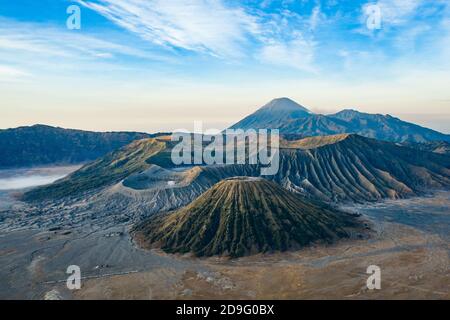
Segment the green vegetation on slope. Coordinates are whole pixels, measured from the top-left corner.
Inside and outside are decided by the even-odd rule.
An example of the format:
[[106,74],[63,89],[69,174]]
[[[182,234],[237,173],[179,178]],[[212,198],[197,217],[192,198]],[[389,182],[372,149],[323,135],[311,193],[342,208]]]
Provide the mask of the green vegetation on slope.
[[119,182],[134,173],[143,171],[151,165],[146,160],[165,148],[165,143],[152,138],[136,141],[93,162],[81,168],[67,177],[49,185],[36,188],[24,194],[23,200],[28,201],[36,201],[48,199],[57,199],[67,196],[71,196]]
[[165,251],[171,253],[178,252],[182,253],[191,252],[198,256],[227,255],[235,257],[261,252],[284,251],[290,248],[299,248],[317,241],[329,242],[350,236],[351,229],[359,227],[359,222],[352,216],[343,212],[338,212],[325,205],[311,202],[285,190],[275,183],[259,178],[236,177],[219,182],[186,207],[169,214],[152,218],[138,225],[133,231],[134,236],[144,247],[160,247]]

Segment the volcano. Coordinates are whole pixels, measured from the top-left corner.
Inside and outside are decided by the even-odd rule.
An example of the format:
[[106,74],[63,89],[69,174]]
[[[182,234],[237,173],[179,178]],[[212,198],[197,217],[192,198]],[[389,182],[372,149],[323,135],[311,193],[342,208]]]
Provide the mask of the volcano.
[[316,242],[330,243],[342,238],[347,238],[356,233],[362,224],[353,215],[338,211],[324,204],[313,202],[288,191],[276,184],[262,178],[246,177],[234,177],[220,181],[186,207],[167,214],[159,215],[137,225],[133,231],[134,239],[145,248],[160,248],[169,253],[192,253],[197,256],[205,256],[222,255],[236,257],[259,253],[297,249]]
[[253,113],[232,126],[230,129],[273,129],[282,128],[293,121],[300,119],[306,119],[312,114],[309,110],[292,100],[286,97],[274,99],[266,104]]
[[314,136],[321,136],[348,133],[353,133],[367,137],[385,141],[396,142],[424,143],[432,141],[450,141],[450,135],[441,133],[415,124],[404,121],[391,115],[373,114],[365,113],[350,109],[346,109],[334,114],[327,115],[314,113],[303,106],[288,98],[278,98],[271,101],[248,116],[231,126],[230,129],[278,129],[282,135],[292,135],[300,138]]

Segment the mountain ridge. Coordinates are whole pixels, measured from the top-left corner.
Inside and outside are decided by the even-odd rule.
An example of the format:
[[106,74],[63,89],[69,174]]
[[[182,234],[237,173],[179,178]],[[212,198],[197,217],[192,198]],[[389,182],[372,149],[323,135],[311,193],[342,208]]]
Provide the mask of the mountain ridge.
[[272,106],[266,110],[264,105],[253,113],[231,126],[230,129],[279,129],[281,134],[287,135],[292,134],[302,135],[302,137],[350,133],[354,133],[371,138],[388,141],[397,142],[408,142],[421,143],[431,141],[450,141],[450,135],[445,134],[416,124],[407,122],[389,115],[363,113],[353,109],[345,109],[336,113],[327,115],[319,114],[314,114],[302,106],[289,99],[290,103],[300,106],[299,111],[289,108],[285,110],[281,107],[279,112],[276,106],[278,104],[282,105],[284,100],[278,100],[276,99],[268,103]]
[[97,132],[73,129],[68,129],[39,124],[31,126],[23,126],[16,128],[0,129],[0,168],[7,168],[28,167],[48,165],[62,165],[83,163],[94,160],[133,141],[154,136],[150,134],[138,132]]
[[[387,198],[396,199],[420,195],[435,189],[444,189],[450,187],[450,157],[401,146],[352,134],[346,134],[337,136],[315,137],[281,143],[279,169],[277,174],[268,178],[286,189],[312,199],[335,203],[376,201]],[[115,157],[109,157],[108,161],[97,161],[106,165],[93,170],[86,174],[82,171],[53,184],[32,189],[22,197],[30,202],[60,203],[66,200],[88,202],[87,209],[95,215],[101,215],[105,212],[127,212],[134,220],[149,216],[161,211],[173,210],[187,204],[220,180],[236,176],[249,176],[258,177],[260,173],[260,165],[226,165],[196,166],[189,168],[174,168],[169,164],[162,168],[163,161],[159,160],[154,165],[153,160],[161,154],[171,153],[167,146],[156,149],[150,139],[141,143],[151,143],[146,148],[154,151],[142,157],[132,168],[139,168],[113,179],[105,179],[103,172],[108,173],[110,163],[118,163]],[[90,181],[101,181],[102,185],[91,186]],[[135,150],[131,149],[126,154],[132,155]],[[79,182],[87,183],[82,188]]]
[[[325,136],[337,134],[354,133],[371,138],[400,143],[423,150],[434,150],[441,153],[448,153],[449,148],[444,144],[439,145],[438,141],[450,142],[450,135],[441,133],[412,123],[405,122],[395,117],[387,115],[362,113],[353,109],[346,109],[330,115],[315,114],[289,98],[285,97],[274,99],[229,128],[236,129],[262,129],[279,128],[282,136],[287,139],[296,139],[311,136]],[[5,129],[0,129],[0,169],[54,165],[80,164],[92,161],[133,141],[140,139],[161,136],[169,133],[159,133],[151,134],[139,132],[113,132],[97,132],[48,126],[41,124]]]

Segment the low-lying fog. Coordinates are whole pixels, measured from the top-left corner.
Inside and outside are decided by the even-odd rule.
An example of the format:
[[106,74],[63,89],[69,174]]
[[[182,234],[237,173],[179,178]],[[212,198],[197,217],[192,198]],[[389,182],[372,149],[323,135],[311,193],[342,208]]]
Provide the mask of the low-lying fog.
[[66,176],[81,167],[79,166],[58,166],[56,167],[26,168],[14,169],[0,170],[0,190],[16,190],[48,184],[53,182]]

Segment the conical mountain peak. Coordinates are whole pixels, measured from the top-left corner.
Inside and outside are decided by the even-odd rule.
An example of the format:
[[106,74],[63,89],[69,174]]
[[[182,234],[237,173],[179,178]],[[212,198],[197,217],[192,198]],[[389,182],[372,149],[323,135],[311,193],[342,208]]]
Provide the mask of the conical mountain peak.
[[314,114],[307,109],[289,98],[284,97],[275,99],[266,104],[253,113],[231,127],[233,129],[277,129],[285,127],[289,123],[294,120],[308,118]]
[[308,109],[299,104],[291,99],[286,97],[280,97],[282,98],[277,98],[272,100],[268,103],[259,109],[260,110],[282,111],[296,111],[298,112],[299,110],[303,111],[307,113],[311,113]]
[[198,256],[226,255],[235,257],[263,252],[282,251],[303,247],[315,242],[331,242],[338,239],[350,237],[351,233],[360,227],[360,222],[352,216],[318,203],[313,203],[286,190],[274,183],[261,178],[235,177],[217,183],[186,207],[173,212],[150,219],[138,225],[134,231],[135,240],[145,247],[158,247],[169,253],[184,253],[191,252]]

